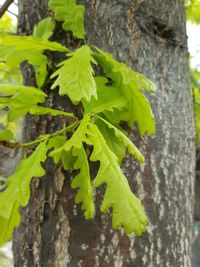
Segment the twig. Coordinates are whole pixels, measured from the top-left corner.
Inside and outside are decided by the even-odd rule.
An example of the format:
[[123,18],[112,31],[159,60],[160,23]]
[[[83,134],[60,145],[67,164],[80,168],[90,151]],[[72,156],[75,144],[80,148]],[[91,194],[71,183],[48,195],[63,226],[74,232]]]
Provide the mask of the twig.
[[8,9],[10,5],[15,1],[13,0],[6,0],[4,4],[0,7],[0,18],[2,18],[2,17]]
[[18,15],[14,13],[9,10],[6,11],[13,15],[17,18],[18,18]]

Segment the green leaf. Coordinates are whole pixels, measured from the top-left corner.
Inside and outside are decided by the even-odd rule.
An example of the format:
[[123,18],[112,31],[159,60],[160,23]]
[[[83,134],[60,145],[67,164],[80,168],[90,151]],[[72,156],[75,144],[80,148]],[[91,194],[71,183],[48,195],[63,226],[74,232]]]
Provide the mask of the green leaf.
[[99,130],[92,122],[89,126],[88,135],[89,140],[93,145],[94,149],[90,158],[91,161],[100,161],[100,167],[97,175],[94,181],[94,186],[98,187],[105,183],[107,187],[101,207],[101,212],[107,212],[111,207],[113,212],[112,221],[113,228],[117,228],[121,226],[124,228],[125,232],[129,234],[133,232],[138,235],[145,231],[146,227],[147,221],[145,214],[140,201],[135,196],[131,191],[126,178],[119,167],[117,159],[114,153],[111,151]]
[[78,38],[83,39],[85,35],[84,24],[84,17],[85,7],[82,5],[77,5],[75,0],[50,0],[49,3],[49,8],[55,13],[55,17],[57,21],[64,21],[62,25],[62,28],[66,31],[72,31],[73,35]]
[[106,84],[108,83],[108,79],[104,77],[95,77],[95,79],[97,87],[97,99],[93,97],[91,99],[89,102],[83,101],[83,103],[84,109],[86,113],[99,113],[105,110],[112,111],[115,109],[119,109],[119,110],[123,109],[126,105],[127,104],[126,100],[117,88],[113,86],[107,86]]
[[37,37],[44,40],[48,40],[53,34],[55,28],[55,24],[54,20],[50,17],[48,17],[46,18],[41,21],[36,25],[35,26],[33,32],[33,37]]
[[123,142],[119,142],[119,140],[116,136],[113,129],[109,128],[110,127],[106,126],[107,125],[100,120],[98,119],[94,121],[96,122],[95,123],[102,134],[104,138],[105,139],[107,144],[112,151],[117,157],[119,164],[120,166],[122,162],[122,161],[126,155],[126,148]]
[[97,97],[95,80],[93,76],[94,72],[91,63],[96,64],[96,62],[93,57],[92,58],[93,53],[90,48],[86,44],[74,52],[67,54],[71,57],[64,61],[59,64],[60,68],[51,76],[51,78],[58,77],[50,89],[54,89],[59,85],[59,95],[67,95],[74,104],[84,99],[89,102],[92,96]]
[[59,148],[55,150],[50,153],[50,156],[54,156],[58,153],[62,152],[63,151],[69,151],[73,148],[78,148],[79,150],[82,146],[82,143],[85,142],[87,142],[86,134],[88,125],[90,119],[89,115],[86,114],[81,121],[79,126],[75,131],[70,139],[66,141],[64,145]]
[[14,228],[19,225],[19,218],[18,207],[20,206],[25,207],[28,203],[30,196],[30,185],[32,177],[41,177],[46,173],[40,163],[46,161],[46,156],[47,148],[45,142],[40,143],[32,155],[27,158],[22,160],[16,169],[13,175],[8,178],[6,182],[7,187],[4,191],[0,193],[0,237],[0,242],[3,243],[9,239],[11,235]]
[[13,139],[13,135],[12,131],[8,129],[9,130],[5,130],[1,131],[0,129],[0,141],[5,141]]
[[[63,150],[61,149],[58,153],[58,151],[52,155],[49,156],[52,156],[55,164],[57,164],[61,159],[63,167],[66,170],[72,170],[75,162],[76,161],[76,157],[74,157],[72,153],[72,149],[71,149],[68,151]],[[64,136],[56,136],[52,138],[51,138],[48,144],[48,149],[54,148],[53,152],[60,148],[64,146],[64,145],[67,141],[66,137]]]
[[79,187],[80,189],[76,196],[75,202],[78,204],[82,202],[82,207],[81,205],[82,210],[85,210],[84,214],[86,219],[89,219],[94,217],[95,208],[94,206],[93,195],[93,191],[91,183],[89,166],[87,156],[83,147],[79,148],[81,149],[73,149],[73,155],[77,157],[77,161],[75,162],[74,167],[75,170],[80,169],[80,171],[78,175],[74,178],[71,184],[72,188],[76,188]]
[[137,160],[143,163],[145,161],[143,156],[139,150],[138,149],[125,134],[113,125],[106,120],[101,117],[97,117],[101,120],[111,129],[113,129],[115,134],[119,141],[120,142],[122,142],[126,148],[127,148],[129,153],[133,155]]
[[198,0],[185,0],[185,5],[187,20],[191,22],[192,23],[196,24],[200,24],[200,1]]
[[21,85],[16,84],[12,84],[11,83],[7,84],[0,84],[0,94],[7,95],[13,95],[17,93],[18,93],[18,97],[19,99],[23,96],[19,94],[23,94],[26,95],[26,99],[33,98],[30,100],[32,104],[33,103],[44,102],[46,96],[48,96],[45,93],[38,89],[34,87]]
[[155,123],[154,119],[149,102],[145,96],[140,89],[144,89],[147,91],[155,91],[156,89],[153,83],[148,79],[144,76],[128,68],[125,64],[117,62],[111,55],[106,53],[99,49],[97,49],[99,53],[94,56],[97,61],[103,68],[107,76],[113,80],[113,85],[118,88],[120,92],[125,98],[127,101],[127,107],[122,111],[118,111],[118,110],[113,113],[105,112],[105,114],[112,123],[117,124],[121,121],[126,121],[131,128],[135,122],[137,122],[140,134],[140,135],[144,135],[146,133],[150,135],[155,133]]
[[0,98],[0,102],[1,108],[8,107],[9,109],[8,119],[9,121],[13,121],[19,118],[24,116],[25,114],[29,112],[30,114],[37,115],[50,114],[53,116],[57,116],[61,115],[63,116],[74,117],[73,113],[69,113],[62,111],[45,107],[36,105],[39,103],[41,103],[45,101],[46,94],[44,93],[40,90],[33,87],[29,87],[21,85],[3,84],[1,85],[0,86],[0,93],[7,95],[11,95],[14,94],[13,96],[9,98],[5,97]]
[[0,45],[3,46],[11,47],[15,48],[16,51],[29,50],[33,49],[38,51],[49,50],[54,51],[65,52],[69,51],[66,47],[56,42],[52,42],[35,37],[29,36],[2,36],[0,39]]
[[14,94],[11,98],[5,97],[0,97],[0,102],[1,108],[3,108],[7,106],[9,109],[8,119],[9,121],[13,121],[23,116],[28,112],[29,112],[30,108],[39,103],[41,103],[45,101],[45,96],[47,95],[40,90],[39,90],[33,87],[23,86],[24,85],[4,84],[0,84],[0,93],[4,94],[4,95],[8,94],[9,96],[12,92]]
[[0,217],[0,245],[3,244],[11,238],[13,231],[14,228],[19,226],[20,222],[20,216],[18,211],[19,207],[17,200],[13,206],[11,214],[8,219],[1,216]]
[[30,50],[25,50],[23,51],[14,51],[10,53],[7,57],[7,62],[8,66],[14,67],[18,67],[19,68],[21,63],[25,61],[26,61],[34,67],[36,74],[36,80],[38,87],[41,87],[44,83],[45,80],[48,73],[47,71],[47,67],[48,61],[46,56],[41,53],[41,52],[36,50],[32,50],[30,54]]

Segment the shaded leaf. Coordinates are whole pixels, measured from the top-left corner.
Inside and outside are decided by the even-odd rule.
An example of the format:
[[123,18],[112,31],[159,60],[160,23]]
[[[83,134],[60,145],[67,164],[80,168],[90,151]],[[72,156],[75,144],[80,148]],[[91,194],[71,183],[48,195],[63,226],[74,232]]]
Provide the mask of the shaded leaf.
[[115,109],[120,109],[118,110],[124,109],[127,103],[126,100],[123,96],[118,89],[113,86],[106,86],[106,83],[108,83],[108,79],[104,77],[95,77],[95,79],[97,87],[97,98],[92,97],[90,101],[89,102],[83,101],[83,104],[85,112],[90,113],[99,113],[106,110],[111,111]]

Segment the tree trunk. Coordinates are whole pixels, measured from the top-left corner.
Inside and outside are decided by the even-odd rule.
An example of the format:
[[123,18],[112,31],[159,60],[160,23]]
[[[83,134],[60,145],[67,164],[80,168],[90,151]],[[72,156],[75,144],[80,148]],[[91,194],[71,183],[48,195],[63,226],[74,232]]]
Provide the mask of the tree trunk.
[[[75,191],[70,189],[70,173],[64,173],[60,166],[54,167],[50,160],[46,164],[47,173],[44,178],[34,181],[32,185],[32,196],[28,207],[22,211],[23,217],[21,226],[15,231],[14,242],[13,246],[14,250],[15,266],[42,267],[75,267],[79,266],[90,267],[178,267],[191,267],[190,257],[191,243],[195,158],[195,139],[193,117],[192,97],[188,85],[187,41],[185,27],[184,0],[171,0],[167,1],[157,0],[83,0],[78,2],[86,5],[86,26],[88,37],[88,43],[93,44],[113,54],[115,58],[127,63],[129,67],[146,75],[156,84],[158,91],[150,98],[155,116],[157,127],[156,135],[151,138],[140,138],[134,128],[130,133],[130,137],[141,149],[145,155],[146,161],[144,165],[137,164],[133,158],[129,157],[124,162],[123,169],[133,190],[142,201],[149,219],[148,231],[140,237],[128,236],[121,230],[115,231],[111,229],[111,215],[101,215],[98,210],[94,220],[85,221],[79,207],[74,204]],[[26,0],[19,0],[19,33],[24,34],[31,34],[33,24],[47,16],[47,0]],[[55,124],[61,128],[62,121],[43,116],[42,118],[26,119],[24,134],[26,140],[34,138],[45,131],[50,132],[55,129]],[[66,40],[69,35],[61,31],[58,26],[56,38]],[[58,97],[53,96],[53,106],[65,105],[64,100],[61,104]],[[33,75],[26,70],[25,77],[31,81]],[[100,191],[97,195],[97,206],[101,200]]]

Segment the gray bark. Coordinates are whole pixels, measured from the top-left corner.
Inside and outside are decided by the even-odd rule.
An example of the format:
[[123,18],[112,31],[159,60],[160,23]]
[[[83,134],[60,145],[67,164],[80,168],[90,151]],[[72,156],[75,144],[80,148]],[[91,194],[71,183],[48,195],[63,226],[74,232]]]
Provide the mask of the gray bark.
[[[47,175],[43,178],[32,183],[32,196],[28,207],[22,211],[23,217],[21,226],[15,231],[14,242],[14,250],[15,266],[42,267],[74,267],[78,266],[97,267],[178,267],[187,267],[191,266],[190,256],[192,223],[193,199],[194,190],[193,186],[195,163],[195,141],[193,117],[192,97],[188,85],[187,39],[185,29],[184,0],[171,0],[167,1],[157,0],[83,0],[79,2],[86,4],[86,27],[88,35],[88,42],[94,44],[107,51],[112,53],[114,57],[126,63],[133,69],[146,75],[156,84],[158,91],[150,98],[155,116],[157,127],[156,135],[150,138],[139,138],[136,129],[131,129],[130,138],[140,147],[146,158],[146,163],[142,166],[136,163],[133,158],[128,157],[122,166],[133,190],[142,201],[149,219],[148,231],[140,237],[128,236],[121,230],[115,231],[111,229],[111,215],[101,215],[98,210],[94,220],[85,221],[79,207],[74,204],[75,192],[70,189],[70,174],[64,173],[60,166],[53,166],[50,160],[46,164]],[[30,34],[34,24],[47,15],[47,0],[39,0],[20,0],[19,29],[20,34]],[[63,122],[46,117],[32,119],[27,117],[24,133],[26,139],[31,139],[46,131],[55,130],[55,126],[61,127]],[[69,35],[62,32],[58,27],[56,38],[62,40],[69,40],[70,46],[77,45],[76,41],[72,42]],[[65,102],[61,100],[51,92],[54,106],[65,106]],[[33,81],[33,74],[26,71],[25,76],[26,80]],[[101,200],[101,192],[97,193],[97,206]]]

